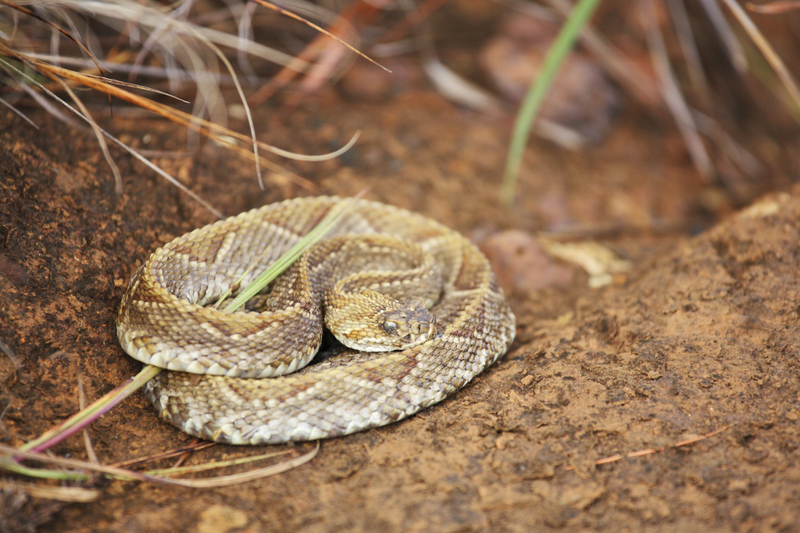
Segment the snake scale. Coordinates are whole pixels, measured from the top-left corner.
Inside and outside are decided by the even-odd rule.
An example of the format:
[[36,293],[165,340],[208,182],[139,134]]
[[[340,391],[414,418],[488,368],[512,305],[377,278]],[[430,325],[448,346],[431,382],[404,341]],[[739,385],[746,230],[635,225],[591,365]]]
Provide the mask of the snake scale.
[[[271,204],[192,231],[157,250],[135,272],[122,299],[117,318],[117,334],[124,350],[139,361],[166,368],[145,386],[145,393],[162,417],[191,435],[220,442],[255,445],[336,437],[401,420],[441,400],[462,387],[506,352],[515,335],[515,320],[485,256],[462,235],[420,215],[377,202],[356,200],[329,234],[306,253],[243,310],[231,313],[211,306],[228,288],[244,287],[343,201],[334,197],[312,197]],[[335,356],[310,365],[323,339],[323,323],[344,346]]]

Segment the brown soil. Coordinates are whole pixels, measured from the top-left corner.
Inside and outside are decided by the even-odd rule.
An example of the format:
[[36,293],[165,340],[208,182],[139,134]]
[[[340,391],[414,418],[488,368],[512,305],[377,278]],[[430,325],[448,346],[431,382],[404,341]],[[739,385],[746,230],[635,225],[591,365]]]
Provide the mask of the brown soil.
[[[264,127],[266,140],[300,152],[320,152],[343,144],[357,128],[364,132],[356,148],[342,159],[322,164],[288,164],[312,182],[311,191],[277,175],[268,175],[263,193],[257,186],[251,165],[208,143],[200,154],[166,153],[155,160],[227,215],[291,196],[327,193],[351,195],[370,185],[370,198],[415,210],[478,238],[499,229],[605,228],[608,245],[634,263],[631,273],[605,289],[589,290],[581,273],[566,287],[509,295],[518,320],[518,339],[506,356],[459,394],[400,424],[325,442],[313,462],[277,476],[229,488],[201,491],[135,482],[99,481],[103,496],[93,503],[55,505],[14,495],[7,485],[0,500],[0,530],[29,529],[41,521],[41,531],[427,531],[640,530],[800,531],[800,361],[798,357],[800,190],[775,194],[696,237],[684,236],[705,221],[695,217],[706,187],[696,177],[674,133],[642,119],[626,117],[598,147],[571,154],[540,140],[531,143],[514,209],[501,209],[497,200],[510,118],[491,119],[460,110],[428,91],[408,91],[383,104],[345,103],[327,93],[311,109],[293,112],[287,126]],[[123,154],[114,152],[124,177],[124,195],[116,196],[111,176],[90,134],[62,135],[66,128],[43,113],[30,111],[42,129],[37,132],[7,111],[0,123],[0,336],[11,352],[0,356],[0,442],[17,447],[77,411],[76,375],[81,374],[89,399],[95,399],[138,371],[141,365],[122,353],[115,336],[114,315],[127,279],[153,249],[176,236],[215,219],[209,212]],[[89,433],[101,462],[108,464],[177,447],[192,439],[158,419],[140,392],[92,425]],[[185,151],[181,130],[115,110],[113,129],[136,148]],[[190,464],[249,452],[243,448],[216,446],[190,457]],[[86,458],[82,439],[74,437],[53,448],[57,455]],[[649,449],[656,453],[595,466],[595,460]],[[673,448],[673,444],[720,429],[724,431],[693,444]]]

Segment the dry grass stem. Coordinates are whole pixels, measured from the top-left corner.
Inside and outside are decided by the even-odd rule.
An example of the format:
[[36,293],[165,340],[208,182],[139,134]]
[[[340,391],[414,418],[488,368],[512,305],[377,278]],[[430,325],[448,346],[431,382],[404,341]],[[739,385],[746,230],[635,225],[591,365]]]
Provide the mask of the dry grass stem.
[[[82,435],[84,440],[84,444],[88,459],[94,464],[100,464],[100,463],[94,450],[87,427],[82,430]],[[77,385],[79,396],[79,409],[82,410],[86,408],[86,397],[80,370],[77,373]]]
[[644,24],[653,64],[660,81],[663,97],[674,118],[686,145],[693,163],[700,174],[708,183],[714,175],[714,166],[694,123],[690,109],[685,100],[672,71],[670,64],[666,46],[658,22],[658,18],[656,13],[655,0],[640,0],[639,5],[641,17]]
[[[315,38],[296,56],[295,61],[287,65],[250,97],[249,101],[254,105],[259,105],[273,96],[276,92],[290,83],[295,77],[312,69],[312,63],[317,57],[328,55],[324,62],[325,68],[315,69],[314,77],[329,75],[331,67],[335,67],[333,52],[325,52],[330,46],[325,46],[331,38],[343,44],[342,38],[333,34],[346,35],[356,43],[358,39],[358,34],[349,22],[360,8],[360,2],[353,2],[343,9],[331,26],[331,31],[323,30],[323,33]],[[314,82],[310,82],[305,85],[305,90],[310,90]],[[335,47],[343,50],[340,43]],[[289,102],[289,106],[296,102],[296,97],[293,102]],[[264,6],[273,9],[269,3]]]
[[[54,21],[63,21],[74,31],[68,32],[53,21],[47,20],[23,6],[32,2],[2,0],[2,4],[46,23],[57,35],[63,35],[80,47],[100,73],[102,68],[86,46],[72,36],[80,31],[70,13],[85,13],[89,19],[100,21],[124,34],[130,33],[132,40],[138,39],[138,31],[142,31],[147,38],[129,71],[136,75],[145,55],[157,48],[165,65],[163,73],[188,72],[197,80],[198,102],[195,107],[196,112],[201,108],[211,115],[223,100],[217,86],[210,83],[215,76],[211,60],[215,60],[224,67],[241,100],[250,131],[250,136],[241,135],[214,121],[180,111],[122,89],[134,85],[76,72],[44,61],[0,43],[0,54],[16,59],[51,80],[70,95],[85,120],[94,131],[104,155],[114,175],[117,193],[122,191],[121,175],[109,152],[105,139],[108,135],[99,128],[68,83],[90,88],[141,107],[212,139],[216,143],[254,161],[259,185],[263,189],[262,166],[287,177],[305,189],[313,189],[313,184],[259,156],[259,150],[265,150],[282,157],[306,161],[320,161],[336,157],[351,147],[357,138],[357,133],[344,148],[328,154],[307,156],[294,153],[256,141],[254,121],[236,73],[219,46],[230,46],[242,54],[249,54],[302,69],[308,67],[306,63],[243,38],[247,31],[240,25],[240,35],[234,36],[193,24],[186,20],[192,1],[171,8],[122,0],[107,2],[48,0],[36,2],[36,7],[50,15]],[[31,76],[21,73],[6,61],[0,64],[16,74],[24,88],[28,83],[41,88],[41,83],[31,82]],[[188,66],[187,71],[175,69],[173,58]],[[116,61],[125,60],[131,54],[123,52],[113,56]],[[207,203],[192,197],[217,215],[222,215]],[[14,30],[18,40],[28,42]],[[285,10],[272,6],[284,15],[288,14]],[[61,61],[60,55],[54,54],[55,60]]]
[[153,461],[170,458],[188,453],[191,453],[215,446],[218,443],[206,441],[201,441],[196,439],[194,443],[183,447],[158,453],[143,457],[115,463],[109,466],[119,467],[122,468]]
[[783,1],[776,1],[765,4],[759,4],[746,3],[745,6],[748,10],[758,13],[765,14],[780,14],[795,10],[800,9],[800,1],[794,0],[787,0]]
[[744,10],[733,0],[722,0],[739,22],[767,60],[778,76],[791,97],[796,108],[800,108],[800,91],[793,77],[784,63],[764,36],[748,16]]
[[[278,464],[237,474],[227,475],[204,479],[179,480],[150,475],[125,469],[102,465],[97,465],[84,461],[51,456],[43,453],[24,451],[0,444],[0,459],[15,461],[21,459],[28,459],[47,464],[52,464],[78,471],[87,471],[103,473],[122,480],[134,480],[196,488],[208,488],[230,486],[271,476],[287,471],[307,463],[315,457],[320,447],[318,442],[316,447],[311,451],[300,456]],[[4,463],[0,461],[0,467]]]
[[38,125],[36,124],[29,118],[11,104],[5,101],[4,99],[0,98],[0,104],[4,105],[7,108],[29,124],[30,125],[37,130],[39,129]]
[[763,164],[744,147],[733,138],[728,131],[712,118],[696,110],[693,110],[693,117],[700,131],[715,143],[718,148],[741,170],[751,179],[755,179],[762,175],[765,169]]
[[711,91],[709,87],[696,41],[685,5],[683,0],[666,0],[682,52],[685,59],[690,80],[692,85],[704,104],[709,104]]
[[[660,453],[669,448],[675,448],[687,446],[712,437],[728,429],[731,426],[725,426],[707,434],[680,441],[672,445],[662,446],[658,448],[654,448],[635,451],[625,454],[616,455],[596,460],[594,463],[597,466],[617,462],[624,458],[629,458],[640,457],[653,454]],[[568,471],[575,470],[574,466],[570,465],[564,468]]]
[[[198,195],[189,189],[172,176],[131,148],[95,124],[97,128],[102,134],[149,168],[166,179],[170,183],[178,188],[219,218],[224,218],[221,212],[216,209]],[[83,115],[54,93],[26,73],[18,69],[0,57],[0,64],[23,78],[30,84],[36,86],[54,100],[58,102],[82,120],[88,122],[92,119]],[[4,47],[0,43],[0,54]]]
[[741,44],[732,30],[721,10],[719,5],[718,0],[700,0],[700,3],[718,34],[723,45],[733,65],[740,74],[744,74],[748,68],[745,54]]
[[15,369],[19,369],[21,367],[21,363],[19,359],[14,352],[4,341],[0,340],[0,349],[8,358],[11,362]]
[[20,481],[8,481],[0,479],[0,490],[9,490],[16,487],[29,496],[37,498],[73,503],[87,503],[98,499],[102,493],[100,490],[75,487],[54,486],[36,483],[32,483]]

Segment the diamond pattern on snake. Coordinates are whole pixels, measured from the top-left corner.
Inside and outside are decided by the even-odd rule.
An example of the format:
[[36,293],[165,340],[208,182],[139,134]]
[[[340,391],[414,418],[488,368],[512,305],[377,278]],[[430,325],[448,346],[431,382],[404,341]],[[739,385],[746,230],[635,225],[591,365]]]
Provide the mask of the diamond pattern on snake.
[[[166,369],[145,386],[145,394],[163,418],[193,436],[224,443],[256,445],[322,439],[382,426],[408,417],[458,391],[506,352],[515,335],[515,320],[485,256],[462,235],[424,216],[376,202],[356,199],[333,230],[307,252],[244,309],[233,313],[211,307],[233,285],[244,287],[302,237],[343,200],[333,197],[312,197],[271,204],[192,231],[155,251],[133,276],[122,299],[117,318],[117,334],[124,350],[139,361]],[[334,354],[315,364],[326,328],[341,344]]]

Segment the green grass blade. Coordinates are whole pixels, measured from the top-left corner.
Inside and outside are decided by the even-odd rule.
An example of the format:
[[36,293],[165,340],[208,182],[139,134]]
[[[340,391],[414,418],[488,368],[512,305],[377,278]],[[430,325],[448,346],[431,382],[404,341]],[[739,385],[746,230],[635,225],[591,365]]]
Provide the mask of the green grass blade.
[[224,310],[231,312],[238,310],[251,298],[260,292],[300,257],[305,251],[323,238],[338,222],[345,213],[362,194],[364,190],[358,196],[341,201],[332,207],[324,218],[309,232],[244,289]]
[[60,470],[41,469],[26,467],[7,457],[0,455],[0,469],[21,475],[33,478],[46,479],[53,479],[65,481],[84,481],[88,480],[90,476],[84,473],[78,472],[71,472]]
[[545,96],[559,68],[574,45],[580,32],[593,14],[600,0],[580,0],[574,7],[548,52],[539,75],[533,82],[518,112],[510,144],[500,195],[501,204],[509,208],[513,202],[518,177],[525,146],[532,127]]
[[46,432],[36,439],[26,443],[18,448],[22,451],[32,451],[39,452],[45,450],[82,429],[101,416],[138,389],[160,372],[161,369],[147,364],[135,377],[130,379],[74,415],[58,426]]
[[162,476],[166,477],[199,472],[226,467],[236,466],[292,453],[290,449],[276,452],[271,452],[259,455],[247,457],[243,457],[222,461],[207,462],[202,464],[160,469],[149,470],[144,472],[146,475],[155,476]]
[[[49,448],[81,430],[140,388],[159,373],[161,369],[148,364],[135,376],[108,393],[58,426],[46,432],[39,437],[19,447],[18,452],[40,452]],[[258,293],[302,255],[310,247],[322,239],[338,222],[341,218],[367,190],[365,189],[355,197],[341,201],[334,205],[320,222],[272,265],[246,288],[225,309],[230,312],[237,310],[249,299]],[[0,468],[31,477],[62,479],[80,479],[81,474],[29,468],[19,464],[15,459],[0,456]]]

